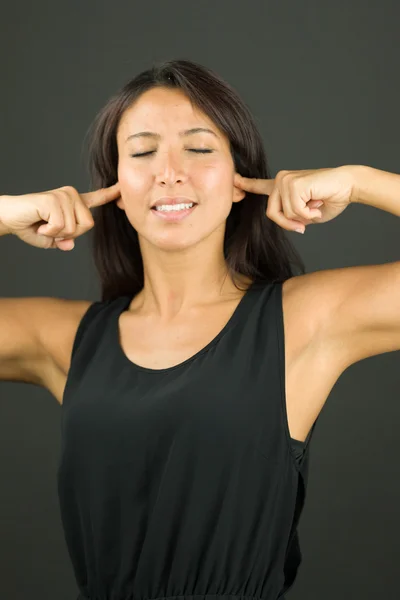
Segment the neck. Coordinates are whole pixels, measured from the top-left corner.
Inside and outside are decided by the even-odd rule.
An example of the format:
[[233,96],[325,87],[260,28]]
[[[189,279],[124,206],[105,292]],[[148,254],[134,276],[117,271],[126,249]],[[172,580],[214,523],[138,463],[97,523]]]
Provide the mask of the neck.
[[[218,252],[211,249],[205,250],[199,246],[177,251],[176,252],[148,248],[142,249],[144,272],[144,286],[140,293],[133,300],[131,307],[139,310],[144,313],[158,317],[162,320],[168,320],[188,314],[191,310],[226,300],[234,300],[244,293],[236,288],[228,270],[222,250]],[[238,276],[237,280],[242,284],[250,283],[249,279]]]

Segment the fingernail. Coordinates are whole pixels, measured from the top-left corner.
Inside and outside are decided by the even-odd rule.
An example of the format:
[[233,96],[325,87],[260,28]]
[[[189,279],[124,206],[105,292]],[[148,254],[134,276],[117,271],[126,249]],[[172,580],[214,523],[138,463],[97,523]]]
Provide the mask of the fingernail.
[[305,230],[306,229],[302,229],[298,228],[294,230],[299,233],[304,234]]

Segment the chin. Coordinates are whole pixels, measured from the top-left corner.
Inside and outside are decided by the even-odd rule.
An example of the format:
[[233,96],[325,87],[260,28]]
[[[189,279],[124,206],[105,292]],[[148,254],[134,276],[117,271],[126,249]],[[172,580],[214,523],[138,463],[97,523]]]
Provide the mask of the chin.
[[172,252],[183,251],[193,247],[201,241],[201,239],[196,239],[187,235],[179,235],[178,232],[170,232],[173,234],[153,239],[146,239],[154,247],[163,251],[169,252],[168,251]]

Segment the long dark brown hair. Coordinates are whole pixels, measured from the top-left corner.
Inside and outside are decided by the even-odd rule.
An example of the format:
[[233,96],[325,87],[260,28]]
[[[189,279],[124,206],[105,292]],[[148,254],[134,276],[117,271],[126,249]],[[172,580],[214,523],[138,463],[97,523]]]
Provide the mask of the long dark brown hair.
[[[117,182],[118,154],[116,134],[123,113],[146,91],[155,87],[176,88],[184,92],[193,105],[205,113],[228,138],[236,172],[248,178],[271,178],[261,136],[249,108],[234,89],[218,75],[209,69],[192,61],[181,59],[156,63],[149,69],[142,72],[123,86],[107,103],[97,115],[87,134],[89,140],[88,163],[92,189],[107,187]],[[305,266],[302,259],[282,228],[266,216],[268,196],[248,193],[241,201],[233,204],[227,219],[224,241],[224,254],[228,271],[235,285],[238,274],[252,279],[255,283],[282,282],[296,274],[305,274]],[[121,295],[134,296],[144,287],[143,265],[137,232],[115,201],[93,209],[94,228],[90,232],[93,236],[92,246],[94,262],[100,278],[102,301],[111,300]],[[292,271],[297,265],[297,272]]]

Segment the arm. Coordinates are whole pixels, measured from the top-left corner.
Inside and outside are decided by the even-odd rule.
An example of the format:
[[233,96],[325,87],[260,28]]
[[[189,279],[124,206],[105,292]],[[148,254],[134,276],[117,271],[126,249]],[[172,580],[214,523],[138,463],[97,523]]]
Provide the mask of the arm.
[[[330,313],[327,320],[326,338],[336,347],[345,367],[370,356],[393,351],[400,350],[400,260],[389,264],[360,266],[351,268],[337,269],[320,275],[321,285],[327,285],[325,291]],[[353,167],[355,179],[353,202],[368,205],[388,212],[396,216],[400,216],[400,175],[366,166],[357,165]]]
[[[299,301],[304,302],[304,306],[311,306],[310,310],[315,319],[317,336],[331,351],[342,370],[354,363],[371,356],[393,351],[400,350],[400,261],[383,264],[351,267],[314,272],[299,277]],[[367,205],[387,211],[396,216],[400,216],[400,175],[361,165],[350,165],[354,178],[354,189],[352,202]]]
[[343,370],[349,366],[368,357],[393,351],[400,350],[400,261],[392,263],[351,267],[316,272],[311,285],[307,291],[311,302],[313,290],[319,294],[318,301],[325,302],[325,306],[319,312],[321,331],[325,341]]
[[380,170],[369,166],[359,165],[350,165],[354,172],[355,184],[352,199],[352,203],[358,203],[368,205],[388,212],[396,216],[400,216],[400,175],[395,173]]
[[0,236],[7,235],[5,234],[10,234],[10,232],[6,227],[0,220]]
[[78,326],[83,315],[90,305],[92,301],[82,300],[68,300],[63,298],[47,297],[26,297],[22,298],[0,298],[0,382],[5,381],[31,383],[49,390],[61,404],[62,398],[62,390],[70,365],[73,344]]
[[0,298],[0,381],[9,381],[31,383],[41,386],[41,376],[45,369],[48,362],[48,355],[42,342],[40,334],[48,321],[52,299],[48,298]]

